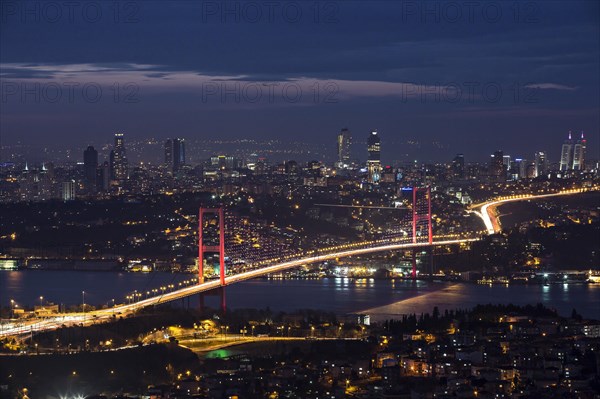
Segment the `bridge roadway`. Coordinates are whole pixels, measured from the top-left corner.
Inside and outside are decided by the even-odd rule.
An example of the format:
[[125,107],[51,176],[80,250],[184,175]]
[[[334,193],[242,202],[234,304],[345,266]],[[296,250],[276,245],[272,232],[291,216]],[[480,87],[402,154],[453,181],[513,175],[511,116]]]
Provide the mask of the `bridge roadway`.
[[[201,284],[186,287],[142,300],[129,304],[123,304],[110,308],[83,313],[71,313],[19,323],[10,323],[2,325],[0,329],[0,337],[24,335],[31,333],[53,330],[63,326],[88,325],[101,321],[109,320],[114,316],[126,316],[146,307],[160,304],[215,289],[221,286],[219,280],[212,280]],[[283,271],[303,265],[345,257],[384,251],[406,249],[429,246],[429,243],[398,243],[392,244],[388,243],[379,245],[368,243],[362,248],[347,249],[291,260],[225,277],[225,286],[269,274]],[[526,194],[503,197],[483,203],[475,204],[469,208],[482,219],[488,234],[500,233],[501,229],[499,218],[496,213],[496,206],[506,203],[517,201],[583,193],[589,191],[598,191],[599,187],[594,187],[587,189],[574,189],[548,194]],[[448,245],[465,243],[478,240],[478,238],[460,238],[435,241],[430,245]],[[341,247],[353,247],[359,244],[348,244]]]
[[487,202],[473,205],[469,208],[475,209],[474,213],[482,219],[488,234],[493,234],[500,233],[502,229],[499,218],[496,212],[498,206],[509,202],[513,202],[532,199],[538,199],[559,196],[578,194],[590,191],[597,191],[597,188],[591,188],[589,189],[576,189],[566,190],[554,193],[533,195],[534,194],[512,195],[514,196],[503,197]]
[[[215,289],[221,286],[219,279],[207,281],[201,284],[186,287],[128,304],[122,304],[109,308],[82,313],[71,313],[33,320],[17,324],[5,324],[0,332],[0,337],[23,335],[52,330],[65,326],[90,325],[97,322],[109,320],[115,316],[126,316],[146,307],[157,305]],[[416,243],[389,243],[378,245],[372,245],[360,248],[347,249],[291,260],[225,277],[225,285],[229,285],[269,274],[281,272],[286,270],[308,264],[326,261],[344,257],[368,254],[377,252],[399,250],[420,247],[460,244],[478,240],[478,238],[460,238],[435,241],[431,244],[426,242]],[[348,244],[341,247],[352,247],[354,244]]]

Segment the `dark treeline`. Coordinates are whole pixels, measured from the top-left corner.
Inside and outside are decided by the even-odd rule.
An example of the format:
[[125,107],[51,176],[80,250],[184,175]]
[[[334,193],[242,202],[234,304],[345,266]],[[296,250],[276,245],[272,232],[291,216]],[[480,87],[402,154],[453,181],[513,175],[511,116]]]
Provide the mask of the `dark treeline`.
[[[501,305],[495,305],[491,304],[483,305],[478,305],[469,310],[462,309],[450,310],[446,309],[442,314],[438,307],[434,307],[432,313],[427,313],[403,315],[400,319],[394,319],[383,321],[382,328],[392,334],[406,334],[413,333],[418,330],[423,330],[429,332],[442,332],[460,323],[463,328],[468,328],[475,329],[485,327],[489,327],[498,322],[499,317],[506,315],[520,315],[532,317],[557,317],[557,312],[552,309],[548,309],[542,303],[535,305],[518,306],[513,304]],[[576,312],[573,313],[578,316]]]

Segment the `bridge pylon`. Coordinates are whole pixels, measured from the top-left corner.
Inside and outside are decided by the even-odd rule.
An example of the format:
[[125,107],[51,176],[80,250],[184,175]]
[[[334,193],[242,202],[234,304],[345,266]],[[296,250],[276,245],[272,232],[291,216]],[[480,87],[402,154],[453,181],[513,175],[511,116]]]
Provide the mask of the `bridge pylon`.
[[[225,245],[225,227],[224,212],[223,208],[203,208],[199,208],[198,227],[198,280],[199,284],[204,283],[204,274],[203,265],[205,253],[219,253],[219,275],[221,286],[225,286]],[[203,231],[205,214],[216,214],[219,222],[219,241],[218,245],[204,245],[204,235]]]
[[[432,223],[431,192],[431,188],[429,185],[428,187],[419,189],[418,187],[412,187],[412,241],[415,245],[417,242],[417,231],[419,226],[419,222],[426,221],[427,223],[427,240],[428,244],[433,244]],[[413,279],[417,277],[416,262],[416,257],[413,249],[413,259],[411,276]],[[424,198],[419,198],[419,191],[424,192]]]

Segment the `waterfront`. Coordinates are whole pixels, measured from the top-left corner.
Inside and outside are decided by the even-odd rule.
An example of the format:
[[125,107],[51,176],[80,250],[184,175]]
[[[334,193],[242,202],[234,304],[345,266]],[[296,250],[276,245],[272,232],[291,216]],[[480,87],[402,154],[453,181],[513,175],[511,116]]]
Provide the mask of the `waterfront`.
[[[470,308],[478,304],[494,303],[523,305],[541,303],[550,308],[555,308],[561,315],[568,316],[574,308],[585,317],[600,319],[600,284],[508,285],[481,285],[458,283],[364,279],[329,278],[316,280],[273,280],[259,279],[236,284],[226,288],[227,306],[231,308],[270,308],[275,311],[293,311],[299,309],[316,309],[340,313],[368,313],[374,321],[389,318],[399,314],[429,312],[435,305],[442,309]],[[108,305],[114,298],[117,303],[125,301],[125,296],[136,290],[140,293],[171,284],[176,285],[195,276],[187,274],[155,273],[121,273],[23,270],[0,272],[0,305],[7,306],[12,298],[21,306],[37,306],[40,296],[46,301],[57,304],[76,305],[81,303],[84,290],[86,303],[97,306]],[[219,307],[219,294],[206,296],[205,302],[206,306]],[[182,303],[191,306],[197,306],[199,302],[195,296]],[[183,302],[174,302],[179,305]]]

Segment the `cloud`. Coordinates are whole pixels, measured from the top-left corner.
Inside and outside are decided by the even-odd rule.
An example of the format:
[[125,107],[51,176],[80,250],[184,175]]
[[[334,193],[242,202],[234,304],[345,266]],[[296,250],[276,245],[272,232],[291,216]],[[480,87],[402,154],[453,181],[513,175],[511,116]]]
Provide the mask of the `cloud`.
[[428,93],[441,93],[451,95],[458,89],[453,85],[433,84],[420,84],[412,82],[400,82],[373,80],[326,79],[320,77],[302,76],[273,79],[264,79],[264,76],[240,75],[217,75],[188,70],[173,71],[171,66],[143,64],[31,64],[5,63],[0,66],[5,77],[16,82],[57,83],[71,82],[86,83],[92,82],[103,85],[110,85],[116,83],[135,83],[144,89],[158,89],[162,91],[185,92],[204,90],[228,92],[232,90],[255,93],[257,89],[266,90],[287,91],[300,90],[304,96],[327,95],[338,99],[383,97],[412,98],[421,96]]
[[534,89],[549,90],[575,91],[579,88],[577,87],[573,87],[565,85],[553,83],[538,83],[534,84],[529,84],[524,87],[527,88]]

